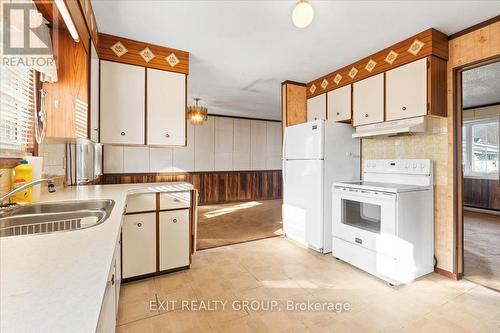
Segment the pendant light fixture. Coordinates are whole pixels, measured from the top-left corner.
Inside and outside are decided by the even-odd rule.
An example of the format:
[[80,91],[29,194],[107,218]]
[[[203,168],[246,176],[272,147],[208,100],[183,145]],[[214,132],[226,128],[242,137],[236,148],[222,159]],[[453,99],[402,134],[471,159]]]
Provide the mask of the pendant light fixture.
[[299,28],[304,28],[308,26],[312,21],[314,17],[314,8],[310,5],[309,0],[298,0],[296,5],[292,13],[292,20],[295,26]]
[[189,106],[188,109],[188,117],[191,124],[196,125],[200,125],[205,121],[207,120],[208,116],[208,111],[206,107],[199,106],[198,103],[200,99],[201,98],[194,98],[195,102],[195,106]]

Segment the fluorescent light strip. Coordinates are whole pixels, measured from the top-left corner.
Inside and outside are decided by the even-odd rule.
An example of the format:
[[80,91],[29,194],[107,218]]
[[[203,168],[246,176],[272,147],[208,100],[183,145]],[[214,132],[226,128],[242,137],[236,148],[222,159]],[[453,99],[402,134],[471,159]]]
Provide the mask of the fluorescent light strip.
[[65,0],[54,0],[57,7],[65,23],[65,24],[69,31],[73,39],[77,42],[79,41],[79,36],[75,26],[72,20],[68,10],[64,1]]

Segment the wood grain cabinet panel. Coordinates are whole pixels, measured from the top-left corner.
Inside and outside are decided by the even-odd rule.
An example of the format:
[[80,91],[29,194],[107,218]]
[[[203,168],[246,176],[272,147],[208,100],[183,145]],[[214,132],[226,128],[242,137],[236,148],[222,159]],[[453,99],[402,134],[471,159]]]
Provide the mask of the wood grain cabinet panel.
[[251,133],[251,121],[246,119],[234,119],[234,130],[233,153],[233,170],[250,170]]
[[127,278],[146,274],[156,272],[156,213],[146,213],[142,214],[125,215],[122,230],[122,255],[123,259],[122,266],[122,277]]
[[353,125],[355,126],[376,123],[384,121],[384,75],[383,73],[358,81],[353,84]]
[[427,58],[424,58],[399,67],[386,72],[386,120],[388,121],[413,117],[427,115]]
[[186,134],[185,130],[186,124],[186,76],[183,74],[148,68],[146,78],[147,76],[147,145],[175,145],[184,146],[186,143]]
[[327,106],[326,93],[307,99],[307,122],[321,119],[326,120],[327,116]]
[[54,43],[54,50],[58,75],[58,81],[54,83],[43,82],[43,88],[47,92],[46,99],[47,119],[46,138],[62,138],[64,139],[81,137],[86,138],[88,134],[88,121],[89,62],[85,47],[82,42],[75,42],[66,30],[54,28],[52,32]]
[[100,133],[101,142],[113,144],[145,144],[145,68],[136,66],[106,61],[101,61],[100,92],[100,120],[101,124]]
[[189,230],[189,209],[184,209],[182,210],[164,211],[159,213],[159,227],[160,271],[187,266],[189,265],[189,239],[190,235]]
[[336,89],[327,93],[327,117],[329,121],[350,121],[352,114],[351,92],[352,86],[348,85],[343,87]]
[[233,149],[234,123],[233,118],[221,117],[215,117],[215,155],[214,160],[215,166],[215,170],[220,171],[228,171],[233,170]]
[[251,159],[251,164],[250,166],[251,170],[264,170],[266,167],[266,156],[267,134],[267,129],[266,122],[257,120],[251,120],[251,151],[250,155]]
[[195,155],[195,171],[214,171],[214,144],[215,146],[214,129],[215,121],[214,117],[208,117],[208,120],[201,125],[195,126],[195,149],[194,147]]

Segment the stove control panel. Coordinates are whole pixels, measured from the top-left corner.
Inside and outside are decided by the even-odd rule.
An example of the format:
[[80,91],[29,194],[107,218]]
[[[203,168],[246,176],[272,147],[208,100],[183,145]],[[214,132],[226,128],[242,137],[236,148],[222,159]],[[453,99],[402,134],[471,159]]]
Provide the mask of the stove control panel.
[[363,167],[365,173],[375,173],[398,174],[410,174],[427,175],[431,174],[432,170],[431,171],[432,165],[431,160],[427,159],[397,159],[393,160],[385,159],[381,159],[379,160],[365,160]]

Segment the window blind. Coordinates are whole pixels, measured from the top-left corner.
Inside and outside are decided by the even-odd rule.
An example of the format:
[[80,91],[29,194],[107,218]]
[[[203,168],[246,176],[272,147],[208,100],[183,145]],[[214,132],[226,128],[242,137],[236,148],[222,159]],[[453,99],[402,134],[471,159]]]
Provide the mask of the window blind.
[[35,109],[35,71],[30,68],[22,66],[2,66],[0,80],[0,101],[1,105],[0,112],[0,156],[19,156],[32,151],[33,147],[34,107]]

